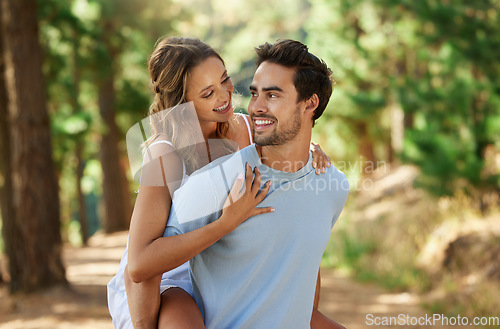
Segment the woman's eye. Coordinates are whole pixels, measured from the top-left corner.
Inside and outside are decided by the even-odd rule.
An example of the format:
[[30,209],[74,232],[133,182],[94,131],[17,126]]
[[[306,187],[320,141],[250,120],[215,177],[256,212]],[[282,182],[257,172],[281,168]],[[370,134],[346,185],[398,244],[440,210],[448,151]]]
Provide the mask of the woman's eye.
[[213,95],[213,91],[210,92],[210,93],[205,96],[202,97],[208,99],[209,98]]
[[230,81],[230,76],[227,76],[222,82],[222,83],[226,83],[226,82]]

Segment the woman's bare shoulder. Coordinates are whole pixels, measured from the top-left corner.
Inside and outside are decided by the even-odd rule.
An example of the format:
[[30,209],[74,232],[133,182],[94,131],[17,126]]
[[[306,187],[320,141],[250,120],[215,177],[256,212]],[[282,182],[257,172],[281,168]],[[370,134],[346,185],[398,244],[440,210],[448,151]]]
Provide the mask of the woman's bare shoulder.
[[169,186],[173,182],[182,180],[184,173],[184,169],[181,157],[176,151],[175,147],[168,141],[159,139],[149,144],[149,146],[145,149],[143,157],[143,162],[141,180],[140,186]]

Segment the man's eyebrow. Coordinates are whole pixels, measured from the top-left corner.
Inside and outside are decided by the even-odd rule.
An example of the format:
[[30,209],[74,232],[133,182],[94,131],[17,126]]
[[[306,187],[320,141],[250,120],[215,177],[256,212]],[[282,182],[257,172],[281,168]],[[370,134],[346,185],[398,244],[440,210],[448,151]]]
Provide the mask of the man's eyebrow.
[[[199,94],[200,94],[209,89],[214,86],[212,85],[210,85],[208,86],[199,92]],[[227,70],[225,70],[221,76],[221,79],[227,75]]]
[[[263,93],[264,92],[271,91],[276,91],[283,92],[283,91],[280,87],[276,86],[270,86],[272,87],[268,87],[262,88]],[[252,91],[256,91],[258,89],[254,86],[252,85],[248,88]]]
[[262,90],[266,92],[267,91],[276,91],[283,92],[283,91],[280,87],[276,86],[272,86],[270,87],[262,88]]

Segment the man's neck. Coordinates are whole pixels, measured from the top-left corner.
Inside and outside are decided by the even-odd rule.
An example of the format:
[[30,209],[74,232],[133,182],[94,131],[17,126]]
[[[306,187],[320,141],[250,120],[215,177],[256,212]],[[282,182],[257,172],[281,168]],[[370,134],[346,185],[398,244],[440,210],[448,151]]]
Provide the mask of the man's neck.
[[256,145],[257,151],[261,159],[262,164],[274,169],[286,172],[296,172],[306,165],[309,159],[309,147],[311,138],[300,139],[298,136],[295,140],[283,145],[272,145],[264,146]]

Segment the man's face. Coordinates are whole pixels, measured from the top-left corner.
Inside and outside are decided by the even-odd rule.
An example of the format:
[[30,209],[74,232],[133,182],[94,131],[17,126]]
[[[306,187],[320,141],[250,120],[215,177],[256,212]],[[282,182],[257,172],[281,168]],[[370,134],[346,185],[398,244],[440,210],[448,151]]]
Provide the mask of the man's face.
[[253,81],[250,87],[251,95],[251,99],[248,107],[248,111],[252,121],[254,142],[259,145],[282,145],[294,139],[300,131],[302,124],[302,107],[304,102],[297,103],[298,94],[293,83],[293,79],[295,75],[295,70],[278,64],[267,62],[263,62],[256,70]]

